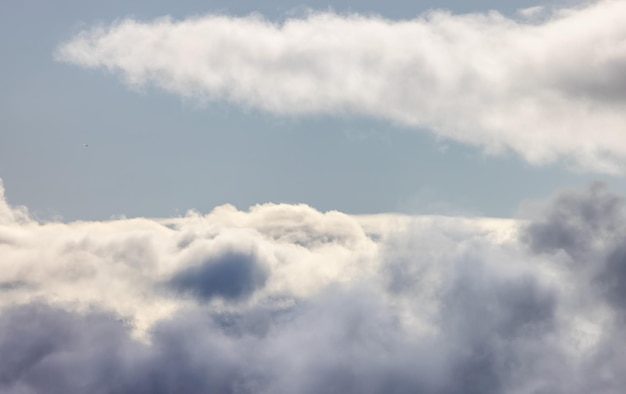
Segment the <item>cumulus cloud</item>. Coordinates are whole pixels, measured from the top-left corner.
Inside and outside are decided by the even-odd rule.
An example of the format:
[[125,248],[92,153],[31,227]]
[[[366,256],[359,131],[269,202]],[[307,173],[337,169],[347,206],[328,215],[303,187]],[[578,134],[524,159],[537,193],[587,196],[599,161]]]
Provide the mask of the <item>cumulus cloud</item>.
[[[527,222],[499,219],[388,215],[352,216],[336,212],[321,212],[304,205],[258,205],[244,212],[226,204],[205,215],[191,211],[184,217],[164,219],[123,219],[104,222],[40,223],[29,218],[0,222],[0,393],[172,393],[475,393],[620,393],[623,389],[625,297],[624,200],[596,184],[587,190],[563,192],[548,202],[539,216]],[[7,218],[14,218],[17,211],[3,200]]]
[[179,20],[164,18],[151,21],[128,19],[83,31],[56,49],[56,59],[84,67],[106,69],[120,76],[131,86],[153,85],[184,97],[214,100],[225,100],[282,115],[335,114],[362,114],[430,130],[440,136],[481,147],[492,154],[510,150],[534,164],[562,161],[580,169],[620,173],[626,166],[625,117],[626,27],[621,17],[626,11],[625,0],[605,0],[565,9],[543,10],[535,7],[523,11],[519,20],[496,13],[457,15],[442,11],[431,11],[411,20],[389,20],[373,16],[313,12],[306,16],[273,23],[257,15],[245,17],[210,15]]

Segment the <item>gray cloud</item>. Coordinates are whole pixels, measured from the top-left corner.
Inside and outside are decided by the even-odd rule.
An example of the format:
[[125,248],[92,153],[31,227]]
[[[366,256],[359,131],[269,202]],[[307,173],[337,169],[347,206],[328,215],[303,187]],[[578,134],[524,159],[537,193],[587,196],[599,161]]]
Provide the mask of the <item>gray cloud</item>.
[[155,328],[150,346],[131,337],[129,328],[113,316],[96,311],[81,314],[39,304],[31,304],[6,310],[0,317],[0,349],[3,355],[0,365],[0,388],[3,393],[78,393],[93,392],[116,393],[169,393],[173,392],[202,393],[210,392],[233,393],[237,391],[235,378],[238,366],[227,353],[228,345],[218,331],[213,330],[210,323],[197,318],[191,322],[182,317],[175,324],[165,323]]
[[256,290],[265,284],[268,274],[265,268],[258,260],[254,254],[249,254],[233,251],[227,251],[217,256],[209,258],[197,265],[188,267],[181,271],[176,273],[169,283],[172,288],[183,293],[189,293],[206,300],[218,297],[234,300],[248,297]]
[[70,393],[108,391],[115,393],[118,387],[123,387],[135,374],[133,358],[142,359],[141,347],[127,336],[127,332],[123,325],[110,315],[99,312],[82,315],[40,304],[31,304],[5,310],[0,317],[0,352],[3,356],[0,362],[0,388],[3,393]]
[[605,296],[615,307],[619,308],[623,311],[626,311],[626,245],[623,243],[626,242],[626,233],[623,233],[622,244],[617,246],[611,250],[606,258],[605,266],[600,271],[595,279],[596,286],[599,286],[600,290]]
[[532,251],[562,264],[564,260],[558,257],[558,253],[565,253],[568,258],[565,262],[570,275],[568,280],[575,288],[577,301],[582,309],[589,309],[586,313],[603,322],[579,367],[582,373],[572,380],[572,386],[568,392],[583,393],[590,392],[619,393],[626,383],[625,376],[624,340],[623,329],[626,307],[626,251],[624,247],[626,240],[626,199],[611,192],[601,185],[596,184],[583,191],[571,191],[560,193],[546,205],[542,217],[530,223],[524,230],[522,239]]
[[525,240],[534,252],[553,252],[557,250],[562,250],[575,258],[583,254],[591,251],[596,247],[604,247],[607,242],[611,244],[624,235],[626,228],[624,224],[624,202],[623,198],[609,192],[601,184],[594,184],[585,191],[574,191],[561,193],[552,201],[548,209],[543,212],[543,217],[532,222],[525,231]]
[[626,308],[626,250],[624,246],[626,239],[626,200],[622,197],[612,193],[600,184],[594,184],[584,191],[576,191],[564,192],[555,197],[545,209],[542,218],[530,223],[525,229],[523,239],[533,252],[553,254],[561,251],[568,255],[571,263],[576,266],[574,273],[579,276],[612,305],[619,310]]
[[[152,328],[148,344],[133,338],[128,327],[119,318],[97,311],[78,313],[38,304],[10,308],[0,315],[1,385],[3,392],[26,392],[77,393],[81,392],[158,393],[180,392],[195,393],[335,393],[430,393],[505,392],[513,382],[510,362],[541,362],[542,353],[528,355],[525,342],[509,340],[497,333],[489,334],[495,312],[481,313],[468,318],[470,313],[458,317],[467,330],[453,330],[442,324],[440,335],[414,336],[408,327],[403,327],[396,312],[382,301],[374,291],[358,288],[331,288],[280,313],[269,313],[269,329],[265,331],[233,329],[253,312],[243,311],[233,316],[230,324],[224,324],[223,315],[207,314],[205,309],[194,309],[179,313],[158,323]],[[487,330],[478,334],[473,328],[481,317],[488,319],[480,324]],[[467,301],[484,301],[472,294],[466,294]]]
[[31,285],[27,282],[18,280],[16,281],[0,282],[0,292],[7,291],[12,291],[30,287]]
[[[545,380],[547,376],[527,363],[541,363],[542,367],[555,368],[552,364],[562,357],[560,347],[543,342],[555,329],[557,323],[555,312],[559,296],[553,290],[543,285],[532,275],[516,275],[512,277],[499,277],[493,270],[479,262],[465,262],[457,268],[449,288],[443,296],[443,311],[441,327],[446,331],[446,338],[454,343],[456,351],[451,358],[451,377],[446,384],[448,393],[504,393],[532,386],[536,380]],[[558,383],[547,378],[546,387]]]

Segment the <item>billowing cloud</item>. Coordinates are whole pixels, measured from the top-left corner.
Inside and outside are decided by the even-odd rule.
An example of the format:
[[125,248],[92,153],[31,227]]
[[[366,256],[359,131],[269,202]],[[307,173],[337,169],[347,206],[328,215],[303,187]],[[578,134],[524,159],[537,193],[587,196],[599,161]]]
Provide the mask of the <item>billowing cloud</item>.
[[210,15],[180,20],[165,18],[149,21],[128,19],[84,31],[57,48],[56,59],[89,68],[102,68],[118,74],[131,86],[153,85],[184,97],[214,100],[225,100],[282,115],[335,114],[362,114],[430,130],[440,136],[482,147],[490,153],[512,150],[533,164],[563,161],[575,167],[607,172],[622,172],[626,167],[626,119],[623,115],[626,109],[626,27],[622,17],[626,12],[625,0],[602,0],[571,8],[550,10],[535,8],[523,10],[517,20],[495,13],[456,15],[442,11],[429,12],[411,20],[389,20],[374,16],[315,13],[274,23],[257,15],[246,17]]
[[523,238],[533,251],[561,256],[568,265],[578,266],[576,272],[584,272],[587,283],[596,293],[600,294],[618,310],[626,310],[626,250],[624,246],[626,239],[626,200],[622,197],[609,192],[603,185],[596,184],[585,191],[575,191],[565,192],[554,198],[549,208],[541,219],[535,221],[525,229]]
[[123,219],[104,222],[39,223],[1,200],[0,255],[0,393],[72,393],[95,392],[136,393],[340,393],[620,393],[623,389],[625,297],[624,201],[598,185],[587,190],[564,192],[549,202],[539,217],[528,222],[501,219],[387,215],[351,216],[336,212],[321,212],[304,205],[258,205],[244,212],[226,204],[205,215],[190,211],[185,217],[166,219]]
[[526,230],[525,236],[528,243],[535,252],[553,252],[561,250],[576,259],[597,248],[604,249],[607,242],[621,241],[626,227],[623,221],[624,217],[624,200],[619,196],[610,193],[600,184],[596,184],[584,192],[576,191],[560,193],[552,202],[550,209],[545,211],[543,217],[533,222]]

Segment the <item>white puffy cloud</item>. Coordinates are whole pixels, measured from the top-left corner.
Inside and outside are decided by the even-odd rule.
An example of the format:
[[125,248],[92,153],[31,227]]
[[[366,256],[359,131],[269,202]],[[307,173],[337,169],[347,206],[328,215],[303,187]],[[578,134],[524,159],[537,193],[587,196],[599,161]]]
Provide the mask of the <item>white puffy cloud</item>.
[[541,393],[621,393],[623,387],[626,262],[623,244],[626,237],[626,201],[595,185],[588,190],[561,193],[547,204],[539,217],[526,222],[503,219],[389,215],[352,216],[336,212],[320,212],[305,205],[265,204],[242,211],[226,204],[207,214],[191,212],[184,217],[160,219],[135,218],[102,222],[40,223],[29,218],[24,208],[15,209],[0,199],[0,393],[57,393],[108,392],[124,393],[213,392],[242,393]]
[[274,23],[256,15],[245,17],[210,15],[178,20],[168,18],[146,21],[127,19],[81,32],[57,48],[56,59],[90,68],[104,68],[119,75],[132,86],[154,85],[175,94],[207,100],[225,100],[283,115],[332,114],[363,114],[430,130],[440,136],[481,147],[492,153],[512,150],[533,164],[563,161],[577,168],[605,172],[623,172],[626,162],[626,104],[626,27],[622,17],[626,12],[626,0],[602,0],[572,8],[548,10],[534,8],[523,11],[519,20],[495,13],[456,15],[443,11],[428,12],[412,20],[389,20],[374,16],[315,13]]

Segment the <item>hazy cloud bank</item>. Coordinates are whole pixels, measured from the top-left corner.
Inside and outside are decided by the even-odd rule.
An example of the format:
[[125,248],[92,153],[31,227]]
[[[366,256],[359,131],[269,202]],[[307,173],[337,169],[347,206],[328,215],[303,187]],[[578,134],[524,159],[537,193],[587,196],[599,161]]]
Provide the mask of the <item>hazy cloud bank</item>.
[[512,19],[496,13],[456,15],[443,11],[429,12],[410,20],[389,20],[374,16],[316,13],[275,23],[256,15],[242,18],[219,15],[209,15],[180,20],[165,18],[152,21],[125,20],[83,31],[58,48],[56,58],[86,68],[101,68],[114,72],[132,86],[153,85],[181,96],[213,100],[225,100],[283,115],[328,114],[363,114],[428,129],[438,135],[485,148],[489,152],[513,151],[532,163],[539,164],[562,160],[578,168],[604,172],[623,172],[626,161],[625,117],[626,27],[622,17],[626,12],[626,0],[604,0],[564,9],[529,9],[520,13],[522,19]]
[[225,205],[205,215],[193,213],[174,219],[127,219],[105,222],[39,223],[28,218],[25,208],[16,210],[0,198],[0,393],[165,393],[172,392],[207,393],[620,393],[624,385],[624,334],[626,271],[624,199],[595,185],[587,190],[561,193],[548,203],[538,217],[528,222],[473,218],[413,217],[386,215],[350,216],[335,212],[322,213],[303,205],[258,205],[245,212]]

